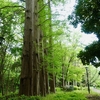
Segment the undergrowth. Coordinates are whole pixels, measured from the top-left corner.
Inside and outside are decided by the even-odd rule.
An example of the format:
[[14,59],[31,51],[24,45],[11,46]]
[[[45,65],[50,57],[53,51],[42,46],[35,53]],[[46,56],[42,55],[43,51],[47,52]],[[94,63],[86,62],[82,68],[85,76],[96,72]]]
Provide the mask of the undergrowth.
[[59,92],[55,94],[51,94],[45,97],[41,97],[43,98],[40,100],[89,100],[86,98],[86,94],[78,91],[75,91],[71,92]]
[[62,92],[59,88],[59,90],[57,90],[57,92],[53,94],[50,94],[45,97],[37,96],[30,96],[30,97],[22,95],[23,96],[18,96],[17,94],[13,94],[6,96],[2,96],[1,95],[0,100],[88,100],[86,97],[88,93],[87,92],[86,90],[77,90],[69,92],[63,91]]

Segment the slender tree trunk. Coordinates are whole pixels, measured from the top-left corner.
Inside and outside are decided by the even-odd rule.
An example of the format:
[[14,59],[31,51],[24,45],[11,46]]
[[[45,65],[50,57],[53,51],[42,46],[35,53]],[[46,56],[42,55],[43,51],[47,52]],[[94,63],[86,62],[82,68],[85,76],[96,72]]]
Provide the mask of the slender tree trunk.
[[[52,24],[51,19],[51,6],[50,1],[48,1],[48,5],[50,14],[49,19],[50,19],[49,32],[50,35],[49,40],[50,50],[51,48],[50,53],[50,66],[53,70],[54,68],[54,66],[52,61],[53,57],[53,52],[52,54],[53,48],[52,46],[53,42],[52,35],[52,31],[51,22]],[[53,72],[49,74],[50,78],[49,83],[50,81],[50,92],[55,92],[55,77],[54,72]]]
[[66,84],[65,83],[65,77],[64,77],[66,72],[65,71],[65,63],[66,59],[66,55],[65,52],[62,58],[62,76],[61,83],[62,81],[62,86],[63,88]]
[[48,95],[50,91],[49,90],[49,81],[48,76],[48,72],[46,70],[45,74],[46,78],[46,92]]
[[65,86],[64,81],[64,67],[65,69],[64,64],[62,64],[62,77],[61,82],[63,84],[61,84],[63,88]]
[[4,73],[3,72],[4,68],[5,64],[4,66],[5,56],[5,51],[2,56],[4,56],[0,58],[2,58],[0,64],[0,82],[1,92],[3,96],[4,94]]
[[[46,88],[46,92],[48,95],[50,91],[49,90],[49,77],[48,79],[49,76],[47,68],[48,67],[48,63],[44,58],[44,60],[45,64],[44,62],[45,70],[45,76]],[[43,42],[44,44],[44,56],[48,56],[48,52],[46,51],[48,51],[46,47],[47,47],[47,43],[45,38]]]
[[44,56],[44,52],[43,39],[43,34],[41,30],[40,33],[40,56],[41,54],[40,61],[41,65],[40,74],[40,92],[42,96],[46,96],[46,82],[45,69],[45,65]]

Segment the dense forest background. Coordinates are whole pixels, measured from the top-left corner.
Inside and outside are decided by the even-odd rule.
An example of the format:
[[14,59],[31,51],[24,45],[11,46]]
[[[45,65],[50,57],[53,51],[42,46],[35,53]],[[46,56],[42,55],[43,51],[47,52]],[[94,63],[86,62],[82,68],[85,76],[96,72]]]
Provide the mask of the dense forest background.
[[[88,79],[89,77],[89,86],[96,86],[100,87],[100,83],[99,70],[98,66],[100,65],[99,60],[99,33],[97,25],[100,23],[95,23],[96,29],[89,25],[83,20],[87,20],[91,23],[89,24],[93,23],[88,19],[88,17],[86,13],[79,11],[82,10],[80,6],[82,0],[79,2],[79,6],[75,6],[78,8],[68,18],[61,17],[60,13],[63,12],[63,7],[69,2],[65,0],[38,0],[20,0],[16,2],[9,0],[0,0],[0,95],[7,95],[11,93],[18,93],[21,95],[33,96],[32,95],[36,96],[38,95],[45,96],[50,93],[55,93],[57,87],[65,88],[70,86],[77,87],[83,87],[87,86],[87,73],[89,74]],[[87,33],[95,32],[98,38],[98,40],[87,46],[83,45],[80,41],[81,36],[81,32],[73,31],[69,26],[69,20],[76,27],[77,24],[81,22],[83,31]],[[88,68],[88,72],[86,72],[87,66]],[[83,11],[86,11],[85,7]],[[73,16],[76,14],[78,16]],[[80,16],[83,14],[85,16]],[[86,17],[87,19],[83,18]]]

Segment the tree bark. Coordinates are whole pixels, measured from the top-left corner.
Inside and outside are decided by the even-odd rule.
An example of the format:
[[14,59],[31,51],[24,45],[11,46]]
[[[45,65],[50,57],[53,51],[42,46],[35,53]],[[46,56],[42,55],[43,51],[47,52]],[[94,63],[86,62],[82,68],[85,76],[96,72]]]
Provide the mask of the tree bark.
[[21,95],[25,94],[24,95],[30,96],[28,95],[33,95],[33,74],[32,76],[33,72],[33,35],[35,34],[34,31],[34,10],[35,0],[26,0],[26,10],[25,19],[25,23],[24,38],[23,50],[22,61],[22,65],[21,74],[20,83],[20,87],[19,94]]
[[[51,19],[52,21],[51,14],[51,4],[49,3],[52,3],[48,0],[48,6],[50,14],[49,19],[50,19],[49,30],[50,37],[49,38],[50,52],[50,64],[49,64],[52,69],[54,69],[54,66],[52,61],[53,57],[53,52],[52,54],[53,49],[52,45],[53,45],[52,33],[52,29],[51,24],[52,24]],[[54,72],[53,72],[49,74],[50,78],[49,83],[50,81],[50,92],[55,93],[55,77]]]

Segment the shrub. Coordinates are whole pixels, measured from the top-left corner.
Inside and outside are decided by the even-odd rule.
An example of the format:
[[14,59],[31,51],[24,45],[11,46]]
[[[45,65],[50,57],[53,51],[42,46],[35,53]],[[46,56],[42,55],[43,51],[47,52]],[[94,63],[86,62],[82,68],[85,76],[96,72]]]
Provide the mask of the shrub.
[[74,90],[81,90],[81,87],[75,86],[74,85]]
[[73,91],[74,89],[75,88],[71,85],[63,87],[63,90],[66,91]]

